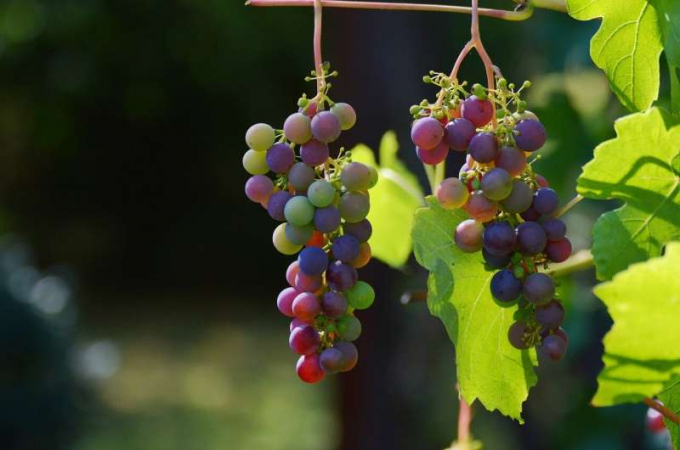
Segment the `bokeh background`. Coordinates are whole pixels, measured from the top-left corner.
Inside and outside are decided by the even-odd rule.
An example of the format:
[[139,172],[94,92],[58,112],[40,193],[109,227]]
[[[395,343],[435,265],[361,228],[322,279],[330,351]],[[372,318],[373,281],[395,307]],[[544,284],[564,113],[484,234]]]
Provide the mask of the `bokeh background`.
[[[421,303],[402,305],[399,300],[404,291],[424,287],[425,273],[412,261],[398,272],[374,260],[362,274],[379,292],[375,306],[361,316],[365,332],[358,342],[361,357],[358,369],[315,386],[301,385],[294,372],[295,358],[287,348],[288,321],[276,312],[275,297],[284,284],[288,259],[271,248],[272,220],[242,193],[247,176],[241,166],[245,129],[254,122],[281,124],[302,92],[314,90],[303,78],[312,67],[312,10],[303,8],[250,8],[235,0],[0,0],[0,404],[0,450],[441,450],[455,438],[457,409],[454,352],[443,327]],[[395,130],[401,143],[401,158],[423,178],[408,138],[409,106],[436,93],[419,80],[431,69],[448,71],[469,34],[469,17],[434,13],[326,10],[324,28],[324,55],[340,73],[331,95],[356,107],[360,121],[340,144],[366,143],[375,149],[384,131]],[[574,195],[575,178],[597,143],[612,136],[612,121],[624,113],[588,57],[588,41],[598,24],[576,22],[556,12],[539,11],[528,21],[517,24],[482,18],[482,32],[489,52],[510,81],[533,80],[529,104],[547,126],[551,139],[537,165],[566,201]],[[472,432],[491,450],[656,449],[664,445],[644,430],[644,407],[594,409],[588,406],[600,367],[601,339],[611,323],[602,305],[589,291],[594,279],[588,272],[564,281],[571,351],[563,363],[539,368],[540,381],[526,404],[524,427],[496,413],[477,410]],[[578,249],[589,247],[592,222],[607,204],[583,202],[567,216],[570,236]],[[463,65],[463,77],[474,82],[484,79],[481,65],[474,55]],[[488,1],[481,6],[512,8],[510,0]],[[454,174],[462,161],[450,158],[449,170]]]

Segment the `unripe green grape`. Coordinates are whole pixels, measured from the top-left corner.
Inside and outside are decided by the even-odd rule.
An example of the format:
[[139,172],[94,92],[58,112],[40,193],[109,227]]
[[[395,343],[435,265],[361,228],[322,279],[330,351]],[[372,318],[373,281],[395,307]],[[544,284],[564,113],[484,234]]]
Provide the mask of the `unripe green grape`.
[[499,168],[495,168],[484,174],[481,183],[481,189],[486,197],[492,200],[499,201],[508,197],[513,189],[513,182],[512,178],[506,170]]
[[371,180],[370,179],[371,175],[368,166],[357,162],[353,162],[342,166],[341,178],[342,184],[350,191],[362,191],[368,189]]
[[339,207],[342,218],[351,223],[359,222],[367,216],[370,209],[370,202],[368,197],[362,193],[356,192],[347,192],[340,198]]
[[260,152],[250,149],[244,154],[242,162],[244,168],[249,174],[256,175],[263,175],[269,172],[269,168],[266,162],[266,152]]
[[301,196],[297,196],[290,199],[286,204],[284,211],[284,216],[288,222],[295,226],[301,227],[310,224],[313,220],[315,209],[307,197]]
[[336,103],[330,108],[330,112],[336,116],[340,122],[341,126],[341,130],[348,130],[352,128],[356,122],[356,113],[354,109],[349,104],[345,103]]
[[454,209],[459,208],[467,202],[469,195],[467,187],[457,178],[452,178],[443,179],[442,183],[436,188],[436,196],[441,206],[445,209],[451,210]]
[[359,320],[355,316],[349,315],[345,315],[338,320],[336,324],[336,329],[338,333],[343,340],[350,341],[354,341],[360,337],[362,330],[362,326]]
[[261,152],[265,151],[273,145],[275,137],[275,131],[269,124],[259,123],[254,125],[253,125],[247,130],[245,138],[247,145],[253,150]]
[[273,237],[273,243],[275,248],[281,253],[285,255],[294,255],[302,249],[302,246],[294,244],[288,240],[285,230],[287,225],[286,223],[282,223],[274,230]]
[[370,174],[369,184],[368,189],[372,189],[378,183],[379,177],[378,171],[373,167],[372,166],[368,166]]
[[363,281],[358,281],[353,288],[345,292],[348,303],[356,309],[361,310],[369,308],[373,304],[375,297],[375,293],[372,287],[367,283]]
[[285,233],[286,237],[292,244],[297,245],[304,245],[313,237],[314,228],[311,224],[300,227],[294,226],[289,223],[285,228]]
[[332,185],[332,184],[325,180],[316,180],[308,187],[307,194],[309,200],[315,207],[322,208],[326,207],[332,204],[336,197],[337,191]]

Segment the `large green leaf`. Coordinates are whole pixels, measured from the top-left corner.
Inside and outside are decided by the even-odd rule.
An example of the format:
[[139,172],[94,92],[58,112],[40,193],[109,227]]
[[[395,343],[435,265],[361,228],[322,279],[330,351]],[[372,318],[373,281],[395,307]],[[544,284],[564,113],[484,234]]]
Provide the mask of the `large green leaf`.
[[580,20],[603,19],[601,27],[591,40],[590,54],[595,64],[607,74],[613,90],[624,105],[634,111],[641,111],[649,108],[658,97],[659,85],[659,58],[663,49],[661,28],[655,4],[647,0],[567,0],[569,15]]
[[535,351],[519,351],[510,345],[507,335],[517,307],[502,307],[494,301],[490,293],[490,282],[494,272],[486,270],[481,253],[467,254],[458,250],[453,239],[455,227],[468,216],[460,210],[448,211],[441,208],[433,198],[429,196],[428,207],[417,210],[413,232],[414,250],[419,263],[430,271],[428,282],[428,305],[431,313],[442,320],[450,338],[455,346],[458,379],[462,396],[469,404],[478,399],[489,410],[496,410],[521,422],[522,404],[528,396],[528,391],[538,381],[533,368],[536,363]]
[[412,245],[410,234],[415,210],[424,204],[424,195],[417,179],[397,157],[398,143],[395,134],[388,131],[383,137],[380,146],[380,165],[377,164],[373,151],[365,145],[359,145],[352,149],[352,159],[372,166],[378,169],[379,177],[378,184],[370,191],[371,197],[371,208],[368,218],[373,227],[373,234],[370,241],[371,248],[374,256],[393,267],[401,267],[407,262],[412,250]]
[[[675,376],[658,396],[659,399],[663,402],[665,406],[677,413],[680,413],[680,376]],[[671,440],[675,450],[680,450],[680,426],[673,422],[665,418],[664,421],[671,434]]]
[[584,166],[577,189],[581,195],[596,199],[619,199],[625,201],[625,205],[600,217],[594,228],[592,249],[599,279],[609,279],[632,263],[660,255],[664,244],[680,238],[680,126],[663,110],[653,108],[647,112],[630,115],[618,120],[615,125],[618,137],[600,144],[595,150],[594,159]]
[[592,404],[603,406],[640,401],[645,397],[652,397],[662,391],[664,385],[676,374],[680,374],[680,330],[678,323],[680,315],[680,242],[668,243],[665,256],[651,259],[646,262],[632,265],[629,269],[616,275],[612,281],[599,284],[593,291],[605,303],[614,322],[613,326],[604,339],[605,352],[603,359],[605,366],[598,378],[599,387]]
[[654,4],[658,13],[658,18],[661,28],[664,41],[664,50],[669,67],[671,90],[671,97],[674,113],[680,113],[680,77],[678,72],[680,71],[680,3],[676,0],[654,0]]

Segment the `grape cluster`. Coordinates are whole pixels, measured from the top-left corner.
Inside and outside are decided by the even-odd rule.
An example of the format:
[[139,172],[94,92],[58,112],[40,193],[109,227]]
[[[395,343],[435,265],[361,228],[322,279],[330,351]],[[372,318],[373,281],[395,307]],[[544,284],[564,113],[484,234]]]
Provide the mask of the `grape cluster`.
[[372,226],[366,218],[370,208],[369,191],[377,182],[379,176],[374,168],[351,160],[351,153],[340,149],[336,158],[330,156],[329,144],[337,140],[341,132],[352,128],[356,120],[355,110],[347,103],[333,103],[325,94],[309,101],[304,95],[298,102],[299,110],[286,118],[282,131],[265,124],[252,125],[246,134],[246,142],[250,148],[243,157],[243,166],[251,175],[246,184],[246,194],[250,200],[261,204],[272,218],[280,222],[273,234],[273,246],[284,255],[298,255],[285,272],[289,286],[278,295],[277,306],[282,314],[291,318],[289,346],[300,357],[296,368],[298,376],[305,382],[314,383],[324,378],[325,374],[349,371],[358,363],[358,352],[353,342],[361,335],[362,327],[354,312],[371,307],[376,294],[368,283],[358,280],[357,269],[364,267],[371,260],[371,249],[368,241],[372,233]]
[[518,349],[537,347],[540,355],[551,360],[560,360],[567,351],[568,337],[560,326],[564,318],[564,308],[555,295],[555,284],[552,278],[538,270],[552,262],[563,262],[570,256],[572,249],[564,222],[552,216],[558,211],[559,197],[541,175],[535,173],[526,158],[546,143],[546,130],[536,116],[526,109],[526,103],[520,97],[521,91],[530,85],[527,81],[517,90],[503,78],[499,80],[497,89],[490,91],[477,84],[468,92],[465,84],[452,83],[445,75],[432,73],[424,80],[440,87],[442,93],[439,102],[431,104],[425,100],[410,109],[415,119],[411,131],[411,137],[422,163],[433,165],[443,162],[450,151],[467,152],[467,158],[457,177],[444,179],[435,191],[438,201],[444,209],[463,208],[471,218],[458,224],[454,237],[457,246],[464,252],[482,251],[486,266],[496,271],[490,283],[491,294],[501,306],[520,305],[508,333],[509,342]]

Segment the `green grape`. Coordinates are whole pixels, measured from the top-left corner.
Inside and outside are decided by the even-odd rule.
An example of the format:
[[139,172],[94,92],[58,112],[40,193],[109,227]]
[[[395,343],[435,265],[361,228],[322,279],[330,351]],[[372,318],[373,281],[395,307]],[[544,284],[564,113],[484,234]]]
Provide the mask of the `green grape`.
[[255,175],[263,175],[269,172],[269,168],[266,162],[266,152],[260,152],[250,149],[243,155],[243,166],[246,171],[250,174]]
[[314,228],[311,224],[299,227],[292,225],[288,223],[285,229],[285,234],[287,239],[292,243],[296,245],[304,245],[313,237]]
[[341,213],[341,217],[348,222],[353,223],[361,221],[367,216],[370,209],[370,203],[369,199],[365,194],[357,192],[347,192],[340,198],[339,209]]
[[325,180],[316,180],[308,187],[307,193],[309,201],[315,206],[319,208],[323,208],[332,204],[336,196],[336,190],[332,185],[332,184]]
[[372,287],[367,283],[363,281],[358,281],[351,289],[345,292],[345,295],[350,305],[359,310],[367,309],[373,304],[375,297],[375,293]]
[[295,254],[301,250],[302,246],[300,245],[296,245],[289,241],[286,235],[285,229],[287,224],[285,223],[280,223],[274,231],[273,236],[273,243],[275,248],[281,253],[285,255],[291,255]]
[[371,189],[378,183],[379,177],[378,171],[373,167],[372,166],[368,166],[370,173],[370,175],[368,189]]
[[248,146],[252,149],[259,152],[265,151],[273,145],[275,137],[275,131],[269,124],[259,123],[254,125],[253,125],[247,130],[245,139]]
[[301,227],[310,224],[313,220],[315,209],[314,207],[307,197],[301,196],[297,196],[290,199],[286,204],[284,211],[284,216],[289,223],[295,226]]
[[336,327],[338,333],[343,340],[350,341],[354,341],[360,337],[362,330],[362,326],[359,320],[354,316],[350,315],[346,315],[337,320]]

